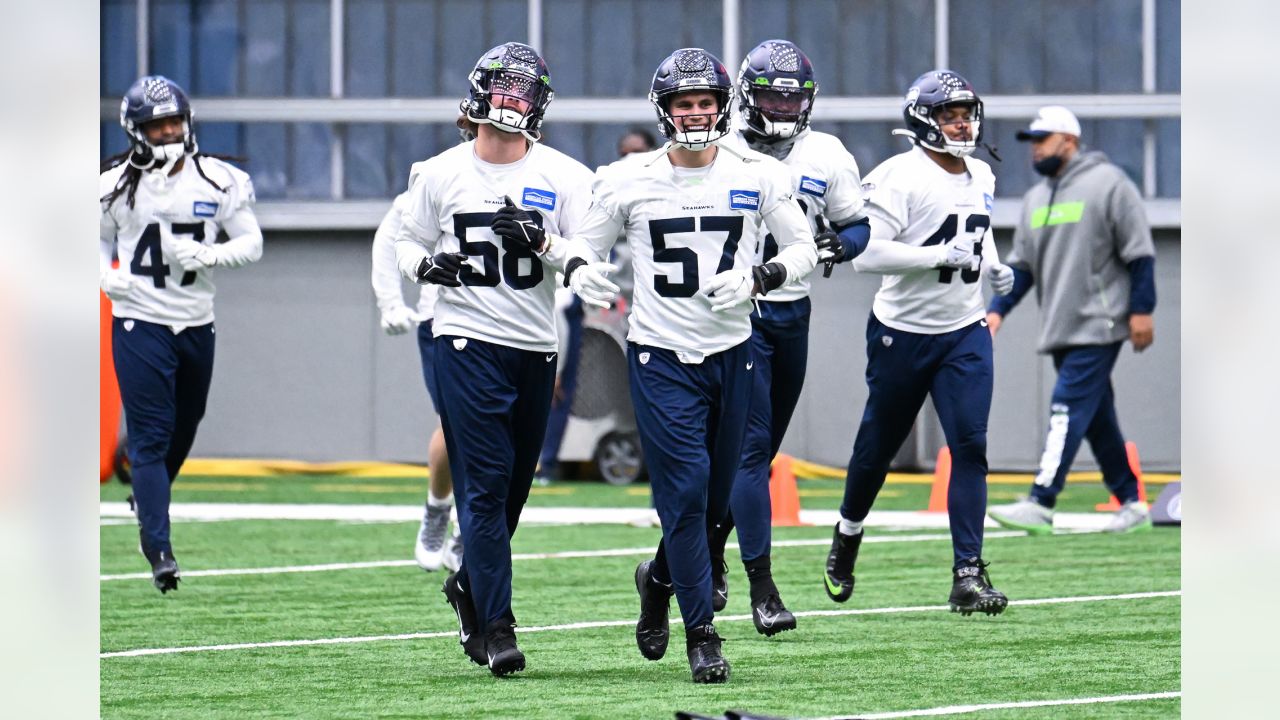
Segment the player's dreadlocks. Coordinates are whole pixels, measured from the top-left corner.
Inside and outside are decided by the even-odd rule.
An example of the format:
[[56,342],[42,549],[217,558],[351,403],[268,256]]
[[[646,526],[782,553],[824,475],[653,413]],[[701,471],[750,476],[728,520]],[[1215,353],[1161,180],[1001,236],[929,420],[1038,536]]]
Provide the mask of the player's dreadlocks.
[[[137,165],[128,162],[131,150],[126,150],[102,161],[100,168],[101,173],[125,163],[129,163],[114,188],[100,199],[109,208],[123,193],[126,197],[126,203],[129,208],[134,208],[136,191],[143,172]],[[198,152],[190,156],[200,176],[218,191],[225,194],[227,189],[219,185],[206,174],[200,162],[200,157],[209,157],[225,161],[241,163],[246,161],[244,157]]]

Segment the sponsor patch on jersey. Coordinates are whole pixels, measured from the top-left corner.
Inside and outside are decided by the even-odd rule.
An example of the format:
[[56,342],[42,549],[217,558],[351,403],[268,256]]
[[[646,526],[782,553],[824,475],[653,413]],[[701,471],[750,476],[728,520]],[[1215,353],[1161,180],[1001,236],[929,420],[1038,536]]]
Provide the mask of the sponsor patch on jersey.
[[988,213],[992,212],[993,206],[993,199],[992,195],[984,193],[984,201],[986,209]]
[[218,209],[218,203],[201,201],[195,201],[193,204],[193,215],[200,217],[214,217]]
[[799,185],[799,192],[808,194],[819,197],[824,197],[827,190],[828,182],[822,180],[806,176],[802,176]]
[[737,209],[759,211],[759,192],[748,190],[729,190],[730,209]]
[[523,189],[522,204],[527,206],[540,208],[549,211],[553,211],[556,203],[556,193],[546,190],[527,187]]

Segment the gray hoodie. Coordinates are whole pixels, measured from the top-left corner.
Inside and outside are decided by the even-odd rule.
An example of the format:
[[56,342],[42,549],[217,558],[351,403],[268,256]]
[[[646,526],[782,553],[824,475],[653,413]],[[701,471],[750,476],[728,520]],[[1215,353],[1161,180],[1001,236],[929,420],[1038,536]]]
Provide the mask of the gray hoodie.
[[1121,168],[1109,162],[1104,152],[1080,150],[1056,177],[1042,180],[1026,192],[1008,264],[1030,272],[1044,317],[1038,348],[1042,354],[1066,347],[1109,344],[1128,338],[1129,262],[1144,256],[1154,257],[1154,246],[1140,193]]

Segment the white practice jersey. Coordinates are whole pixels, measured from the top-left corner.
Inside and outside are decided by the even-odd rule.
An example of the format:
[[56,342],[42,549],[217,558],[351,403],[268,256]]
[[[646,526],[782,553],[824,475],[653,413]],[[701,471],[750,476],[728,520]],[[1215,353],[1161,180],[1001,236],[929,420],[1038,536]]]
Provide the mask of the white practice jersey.
[[[382,220],[374,236],[372,255],[372,284],[379,309],[384,312],[392,307],[405,304],[402,286],[402,276],[396,264],[395,241],[402,224],[402,216],[409,206],[410,191],[406,190],[395,198],[392,206]],[[434,309],[440,286],[433,284],[419,285],[419,298],[415,312],[424,323],[434,317]]]
[[636,155],[598,169],[590,212],[578,239],[584,240],[599,261],[604,259],[620,231],[625,233],[631,252],[634,271],[634,291],[628,340],[675,351],[691,362],[735,346],[751,337],[750,303],[715,313],[701,287],[716,274],[732,269],[749,272],[758,253],[757,243],[768,231],[778,238],[781,249],[796,246],[778,260],[786,266],[788,283],[810,272],[817,260],[812,233],[792,194],[786,169],[776,160],[744,148],[721,148],[710,166],[694,169],[674,167],[661,150]]
[[469,257],[459,276],[461,287],[440,287],[435,309],[434,336],[455,335],[526,350],[555,353],[558,342],[554,317],[555,271],[523,245],[500,241],[489,228],[493,215],[504,203],[504,195],[531,214],[550,233],[564,236],[578,231],[590,202],[591,172],[581,163],[545,145],[533,144],[522,160],[504,165],[489,164],[475,156],[473,140],[456,146],[414,166],[411,172],[408,204],[396,242],[397,266],[409,278],[423,257],[443,252],[462,253]]
[[[990,231],[995,178],[988,164],[972,157],[964,159],[969,172],[956,175],[944,170],[918,147],[886,160],[868,175],[864,186],[873,239],[888,238],[915,247],[929,246],[953,241],[973,243],[974,252],[985,265],[994,259],[995,250]],[[898,275],[886,275],[874,299],[873,312],[880,321],[891,328],[925,334],[939,334],[961,328],[986,316],[980,282],[980,270],[933,269]]]
[[[834,223],[846,224],[864,217],[864,200],[859,169],[855,160],[836,136],[806,128],[794,141],[788,155],[781,161],[789,170],[795,197],[806,216],[815,235],[818,231],[815,217],[822,216],[828,228]],[[778,289],[761,298],[762,301],[793,301],[806,297],[810,292],[811,273],[797,282]],[[777,243],[767,233],[756,259],[757,264],[770,261],[777,252]],[[734,147],[749,147],[739,130],[730,135],[738,142]]]
[[[187,156],[179,173],[162,179],[145,172],[138,183],[133,209],[127,205],[127,191],[118,196],[109,207],[103,202],[100,220],[100,240],[104,254],[109,254],[113,240],[121,269],[132,273],[136,288],[130,298],[113,301],[112,312],[115,317],[132,318],[169,326],[176,331],[213,322],[215,287],[212,268],[184,272],[176,259],[164,251],[162,239],[170,234],[175,242],[199,242],[212,246],[223,228],[232,236],[248,231],[259,232],[252,208],[256,197],[249,174],[214,157],[200,157],[200,164],[208,178],[224,189],[220,191],[201,176],[192,157]],[[126,163],[100,174],[99,198],[110,194],[127,167]]]

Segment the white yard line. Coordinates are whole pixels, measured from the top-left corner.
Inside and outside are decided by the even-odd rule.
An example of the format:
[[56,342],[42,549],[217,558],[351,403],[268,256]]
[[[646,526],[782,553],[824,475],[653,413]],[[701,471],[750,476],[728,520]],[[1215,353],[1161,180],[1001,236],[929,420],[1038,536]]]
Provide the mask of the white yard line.
[[[330,504],[239,503],[175,503],[170,506],[170,518],[175,521],[208,520],[324,520],[370,522],[400,522],[421,521],[422,505]],[[521,516],[521,523],[558,525],[579,524],[619,524],[648,526],[651,517],[649,508],[525,507]],[[944,530],[949,528],[948,514],[919,511],[871,511],[865,522],[866,526],[884,529],[921,529]],[[1112,519],[1109,513],[1060,513],[1055,514],[1055,529],[1062,531],[1100,531]],[[840,518],[837,510],[801,510],[800,517],[803,522],[816,526],[833,526]],[[101,502],[100,513],[101,518],[133,518],[132,514],[125,502]],[[992,520],[986,519],[986,527],[999,527]]]
[[[270,642],[160,648],[146,648],[100,653],[100,659],[121,657],[284,647],[424,639],[431,638],[457,637],[456,631],[441,632],[277,641]],[[1181,590],[1109,595],[1079,596],[1010,601],[1011,606],[1023,606],[1181,597]],[[946,605],[900,607],[796,612],[797,617],[822,617],[947,611]],[[576,623],[518,628],[519,633],[543,632],[616,627],[632,627],[636,623],[633,618],[619,620]],[[738,622],[751,620],[751,615],[717,616],[717,622]],[[672,624],[679,624],[680,620],[673,617]],[[898,717],[890,715],[874,717]]]
[[887,720],[893,718],[906,718],[932,716],[954,715],[997,710],[1126,702],[1181,698],[1181,691],[1166,692],[1045,700],[948,706],[923,709],[877,713],[856,713],[826,718],[820,720],[834,720],[855,717],[861,720]]
[[[402,567],[415,566],[415,561],[411,560],[374,561],[253,568],[232,568],[182,571],[183,578],[210,576],[230,576],[334,571],[357,569]],[[586,551],[570,551],[546,553],[522,553],[513,555],[511,559],[520,561],[577,558],[639,556],[651,555],[655,550],[654,546]],[[896,535],[874,536],[864,539],[864,543],[889,543],[949,540],[950,534],[922,534],[918,535]],[[778,540],[771,542],[774,547],[827,546],[832,541],[824,539]],[[101,575],[100,581],[151,579],[151,573],[140,572],[119,574]],[[986,539],[1025,536],[1024,532],[1006,531],[985,532]],[[738,544],[731,543],[725,546],[729,549],[738,549]]]

